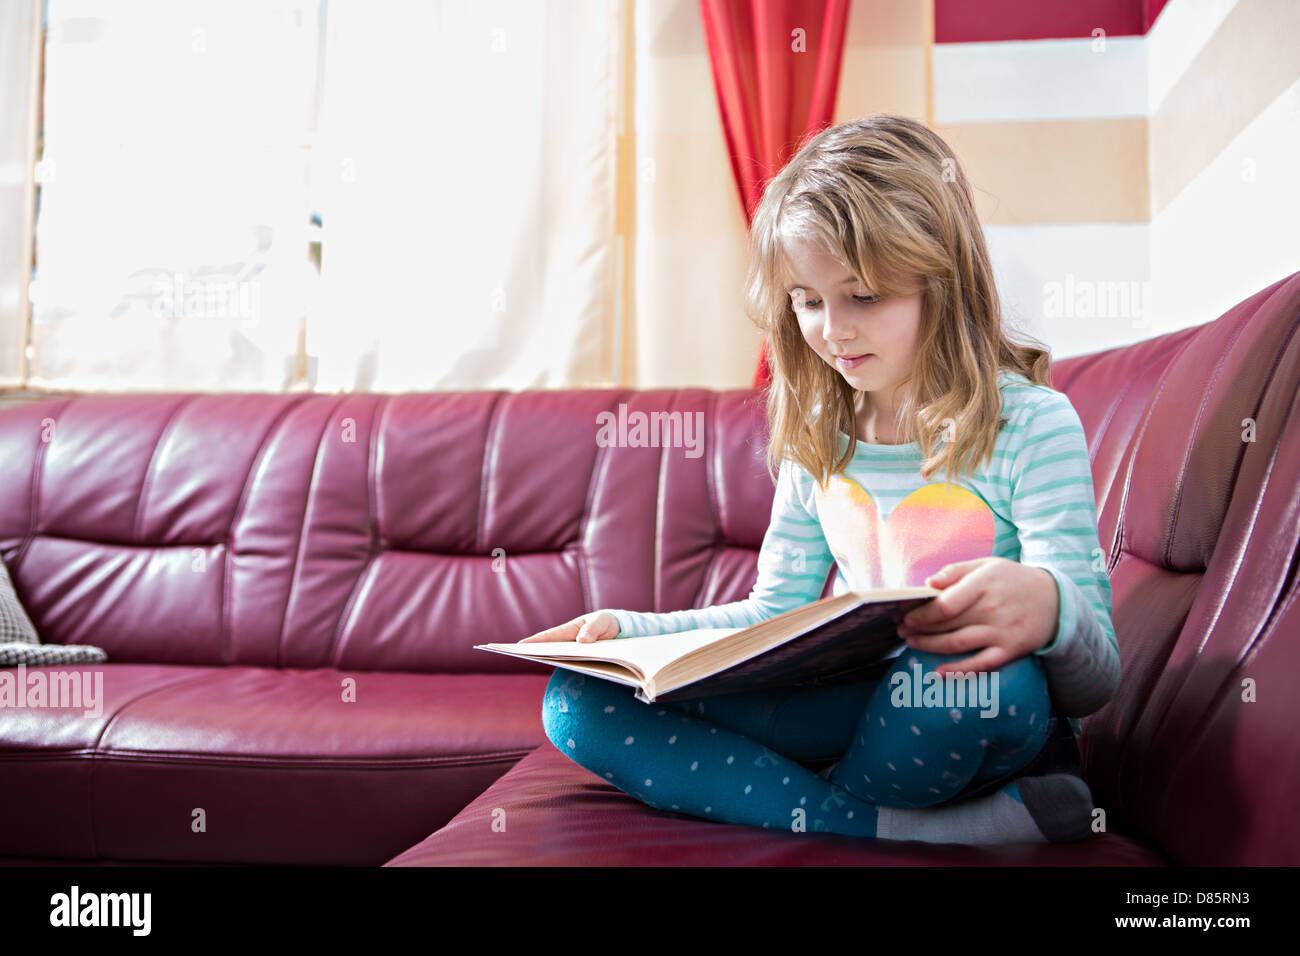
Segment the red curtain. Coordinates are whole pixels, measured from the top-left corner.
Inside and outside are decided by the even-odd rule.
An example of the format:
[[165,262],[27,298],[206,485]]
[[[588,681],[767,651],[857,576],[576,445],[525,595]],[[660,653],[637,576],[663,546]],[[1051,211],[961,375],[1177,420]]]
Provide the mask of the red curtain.
[[[737,186],[748,226],[766,185],[793,156],[802,140],[832,123],[850,0],[699,0],[722,122]],[[754,386],[763,387],[770,381],[766,340],[762,345]]]

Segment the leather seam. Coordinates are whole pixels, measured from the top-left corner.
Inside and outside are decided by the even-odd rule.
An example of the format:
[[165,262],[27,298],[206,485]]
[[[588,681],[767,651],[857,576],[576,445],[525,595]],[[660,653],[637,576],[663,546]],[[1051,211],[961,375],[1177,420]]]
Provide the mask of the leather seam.
[[[578,575],[583,597],[583,607],[595,610],[595,590],[586,548],[587,532],[595,505],[597,478],[603,468],[608,465],[609,455],[602,455],[602,445],[597,442],[585,492],[576,540],[575,558],[578,563]],[[625,390],[619,390],[616,394],[617,402],[623,402]]]
[[663,583],[662,564],[664,559],[663,538],[666,503],[667,456],[661,444],[658,454],[658,464],[656,482],[655,509],[655,525],[653,543],[653,611],[661,614],[663,606]]
[[222,586],[221,606],[218,636],[218,651],[219,659],[223,665],[228,663],[226,651],[227,626],[229,618],[229,605],[231,598],[231,588],[230,583],[234,536],[248,500],[252,477],[265,457],[270,437],[283,420],[305,400],[305,396],[299,396],[296,401],[287,402],[284,407],[269,424],[259,440],[257,449],[246,472],[226,536]]
[[200,396],[191,395],[181,399],[172,409],[155,439],[138,494],[137,504],[131,530],[132,543],[139,543],[139,528],[148,490],[151,485],[157,453],[177,417],[185,407],[195,403]]
[[418,757],[367,758],[336,758],[242,755],[201,754],[192,752],[164,752],[127,749],[111,749],[84,754],[98,761],[115,760],[126,763],[183,764],[189,766],[234,766],[274,768],[284,770],[300,769],[314,771],[324,768],[334,769],[383,770],[429,767],[477,765],[522,757],[534,751],[534,746],[514,749],[473,754]]
[[[40,477],[43,473],[48,443],[40,440],[38,431],[38,447],[33,463],[29,503],[29,526],[27,535],[17,553],[11,566],[15,576],[18,568],[35,538],[38,519]],[[58,416],[68,410],[77,399],[69,398],[63,402],[51,417],[55,424],[57,438]]]
[[1200,433],[1211,394],[1221,375],[1231,350],[1244,333],[1252,318],[1258,314],[1258,309],[1238,325],[1231,333],[1225,347],[1221,350],[1202,395],[1178,472],[1178,479],[1175,489],[1162,556],[1164,566],[1173,567],[1174,540],[1183,498],[1183,490],[1196,440]]
[[[368,555],[351,587],[348,597],[340,611],[325,650],[324,658],[327,663],[322,666],[337,667],[337,653],[341,651],[340,633],[344,623],[352,609],[363,584],[366,580],[375,558],[374,547],[375,536],[373,526],[369,530]],[[376,426],[376,411],[379,406],[377,401],[371,403],[370,414],[370,447],[373,448],[374,434]],[[368,520],[371,520],[370,503],[366,505]],[[367,475],[371,464],[366,462]]]
[[494,443],[496,439],[496,423],[500,409],[506,400],[506,393],[498,391],[494,396],[486,424],[484,444],[480,466],[480,486],[475,518],[473,552],[479,555],[482,551],[484,514],[486,505],[488,478],[493,458]]
[[324,417],[319,433],[306,491],[306,498],[299,524],[292,562],[289,572],[289,588],[284,600],[281,619],[276,638],[276,666],[283,666],[284,656],[283,641],[290,605],[297,590],[295,586],[302,561],[302,552],[304,547],[307,527],[312,511],[313,500],[316,494],[323,456],[325,437],[336,415],[346,400],[346,396],[339,396]]
[[[1116,538],[1110,566],[1113,570],[1118,564],[1118,555],[1122,554],[1126,533],[1124,518],[1132,485],[1132,475],[1137,451],[1149,425],[1152,409],[1163,392],[1172,368],[1183,352],[1199,337],[1199,333],[1188,337],[1178,351],[1170,357],[1163,370],[1153,393],[1148,399],[1138,431],[1130,438],[1126,448],[1127,466],[1125,472],[1118,514],[1116,520]],[[1157,359],[1153,359],[1146,367],[1152,366]]]
[[705,457],[705,482],[714,521],[714,540],[710,549],[711,553],[692,600],[692,608],[699,608],[706,588],[716,577],[717,561],[725,546],[723,503],[717,481],[718,464],[715,457],[718,453],[718,411],[719,397],[717,391],[710,391],[705,394],[707,413],[707,443],[711,450]]

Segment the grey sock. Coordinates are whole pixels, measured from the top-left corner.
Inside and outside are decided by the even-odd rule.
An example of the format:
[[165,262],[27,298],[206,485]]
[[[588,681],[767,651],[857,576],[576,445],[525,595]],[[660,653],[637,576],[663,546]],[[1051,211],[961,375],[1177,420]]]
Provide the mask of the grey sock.
[[1016,782],[1025,807],[1044,836],[1051,842],[1069,842],[1087,839],[1092,835],[1091,825],[1093,805],[1090,789],[1080,777],[1070,774],[1053,774],[1042,776],[1020,778]]
[[979,845],[1060,842],[1082,839],[1090,835],[1091,793],[1082,778],[1067,774],[1052,774],[1047,776],[1018,778],[992,794],[939,807],[910,809],[878,807],[877,837],[884,839]]

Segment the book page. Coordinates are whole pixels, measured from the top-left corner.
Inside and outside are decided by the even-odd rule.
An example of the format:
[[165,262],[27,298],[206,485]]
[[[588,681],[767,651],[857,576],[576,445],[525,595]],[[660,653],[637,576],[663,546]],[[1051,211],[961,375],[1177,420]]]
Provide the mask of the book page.
[[606,660],[624,662],[647,678],[652,676],[679,657],[745,629],[743,627],[696,629],[665,634],[604,640],[591,643],[566,642],[500,643],[475,646],[481,648],[502,651],[519,656],[545,660],[563,658]]

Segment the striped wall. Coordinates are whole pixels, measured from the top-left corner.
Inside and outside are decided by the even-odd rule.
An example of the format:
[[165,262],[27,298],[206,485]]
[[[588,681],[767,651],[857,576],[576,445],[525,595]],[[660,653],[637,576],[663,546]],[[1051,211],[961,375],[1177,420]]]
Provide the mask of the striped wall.
[[1261,288],[1300,269],[1300,39],[1300,2],[1287,0],[1175,0],[1149,35],[1149,126],[1152,209],[1150,235],[1154,328],[1165,331],[1210,320]]
[[[1057,358],[1090,352],[1208,321],[1263,286],[1300,269],[1300,242],[1293,237],[1300,189],[1291,173],[1300,150],[1300,5],[1290,0],[1173,0],[1158,11],[1146,35],[1115,35],[1077,15],[1088,3],[1072,4],[1074,35],[935,43],[932,54],[933,126],[956,150],[974,182],[1008,320],[1050,345]],[[962,35],[944,16],[944,0],[936,5],[936,38]],[[1116,3],[1098,3],[1097,23],[1115,12]],[[1023,33],[1011,18],[1000,26],[1005,35]],[[1140,24],[1143,4],[1130,7]]]

